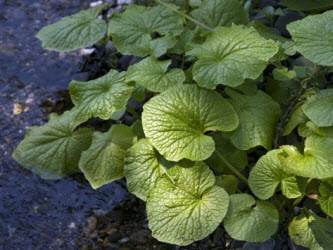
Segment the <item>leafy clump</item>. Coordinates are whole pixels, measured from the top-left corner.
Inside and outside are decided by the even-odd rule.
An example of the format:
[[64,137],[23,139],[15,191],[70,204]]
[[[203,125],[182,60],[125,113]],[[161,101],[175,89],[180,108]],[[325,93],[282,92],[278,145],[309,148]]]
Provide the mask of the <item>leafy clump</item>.
[[[69,51],[90,46],[99,41],[100,47],[109,39],[121,54],[143,57],[122,73],[110,68],[107,74],[87,82],[71,81],[69,91],[75,108],[60,115],[50,114],[50,122],[40,127],[31,127],[13,154],[13,158],[24,167],[47,179],[57,179],[81,171],[94,189],[98,188],[120,178],[126,177],[128,190],[146,203],[149,226],[154,237],[163,242],[180,245],[188,245],[209,235],[219,226],[223,226],[231,237],[239,241],[262,242],[277,234],[285,235],[288,227],[289,236],[296,244],[313,249],[331,249],[333,226],[331,220],[323,217],[333,215],[333,105],[332,78],[326,77],[332,72],[333,60],[333,13],[331,1],[285,1],[284,4],[294,10],[317,11],[328,10],[288,24],[292,40],[273,33],[264,23],[258,21],[250,22],[251,10],[249,1],[223,0],[191,1],[156,1],[148,6],[130,5],[121,13],[114,13],[105,21],[97,15],[107,9],[108,3],[62,19],[42,29],[37,35],[44,48],[59,51]],[[85,127],[91,118],[110,120],[114,124],[103,132]],[[269,6],[262,11],[272,21],[275,14],[282,15],[283,10]],[[141,116],[129,104],[130,97],[144,102]],[[122,117],[126,111],[137,119],[131,126],[123,125]],[[315,202],[302,202],[310,196]],[[295,62],[289,56],[299,57]]]

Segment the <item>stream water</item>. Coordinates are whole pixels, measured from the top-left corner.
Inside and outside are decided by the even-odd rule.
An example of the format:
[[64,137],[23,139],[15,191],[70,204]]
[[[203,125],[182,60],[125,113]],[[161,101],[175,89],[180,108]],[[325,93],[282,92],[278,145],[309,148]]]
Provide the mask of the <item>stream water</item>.
[[29,126],[42,125],[47,121],[47,115],[42,104],[46,102],[55,103],[58,97],[58,92],[67,88],[70,81],[75,73],[79,71],[78,61],[81,57],[76,53],[57,53],[43,50],[39,41],[34,35],[44,26],[54,22],[64,16],[78,12],[80,9],[87,8],[92,1],[82,0],[0,0],[0,145],[0,249],[43,249],[47,248],[56,249],[62,248],[69,249],[75,248],[82,235],[79,230],[84,224],[87,218],[95,214],[107,213],[127,195],[126,190],[116,183],[109,184],[97,190],[93,190],[81,176],[59,180],[43,180],[31,172],[20,167],[11,157],[13,150],[23,138],[25,132]]

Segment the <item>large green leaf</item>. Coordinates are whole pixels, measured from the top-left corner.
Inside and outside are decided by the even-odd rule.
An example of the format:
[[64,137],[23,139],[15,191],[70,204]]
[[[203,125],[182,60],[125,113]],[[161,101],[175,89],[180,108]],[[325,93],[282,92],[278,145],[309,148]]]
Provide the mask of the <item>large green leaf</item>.
[[280,162],[277,156],[284,151],[280,149],[276,150],[269,151],[266,155],[261,157],[257,162],[255,166],[251,171],[249,177],[249,184],[252,191],[257,197],[264,200],[272,197],[276,190],[279,184],[281,184],[281,190],[284,195],[289,198],[296,198],[302,195],[305,189],[307,183],[306,179],[302,179],[294,175],[284,171],[283,167]]
[[287,25],[287,30],[291,33],[292,38],[295,42],[295,49],[299,52],[306,58],[312,62],[326,66],[333,66],[333,29],[332,25],[330,25],[333,21],[333,10],[317,15],[312,15],[305,18],[301,20],[291,23]]
[[249,20],[248,14],[238,0],[210,0],[208,1],[204,1],[201,6],[197,9],[193,10],[190,14],[192,16],[197,20],[211,28],[214,28],[218,26],[230,26],[233,24],[248,24]]
[[[179,15],[171,10],[161,5],[154,7],[145,8],[144,6],[130,5],[124,13],[115,14],[109,25],[108,34],[112,36],[112,41],[117,50],[124,55],[133,55],[143,57],[149,55],[149,54],[155,57],[159,57],[167,51],[167,49],[173,47],[178,40],[174,37],[181,33],[183,29],[183,18]],[[153,40],[152,38],[153,33],[157,33],[161,36]]]
[[308,248],[312,250],[325,250],[332,249],[333,243],[333,236],[332,238],[333,230],[333,221],[328,220],[320,217],[312,213],[304,210],[301,214],[294,218],[290,224],[288,229],[290,238],[297,244]]
[[274,41],[263,39],[253,27],[237,26],[233,25],[230,27],[218,27],[214,30],[212,35],[201,45],[195,46],[186,54],[198,56],[198,60],[194,63],[193,70],[193,76],[198,85],[207,88],[214,89],[218,84],[222,84],[234,87],[243,83],[245,78],[257,79],[267,65],[268,60],[278,52],[278,47]]
[[132,130],[126,126],[121,124],[119,125],[113,125],[109,131],[105,133],[98,132],[94,132],[93,139],[90,148],[86,151],[83,152],[79,163],[79,167],[84,174],[86,178],[94,189],[98,188],[113,181],[123,177],[124,159],[126,150],[132,146],[134,137]]
[[284,152],[277,157],[282,161],[284,169],[289,172],[300,176],[314,178],[322,179],[329,178],[333,177],[333,138],[324,137],[310,136],[305,140],[304,156],[299,152],[296,147],[292,146],[282,146],[280,147]]
[[146,88],[151,91],[158,92],[162,92],[173,86],[180,85],[185,81],[185,76],[184,72],[180,69],[175,68],[168,72],[167,70],[171,63],[171,60],[159,61],[153,58],[149,57],[145,59],[134,65],[129,67],[126,76],[126,81],[135,81]]
[[224,220],[224,226],[228,234],[234,239],[243,241],[256,242],[262,242],[267,240],[274,234],[278,227],[279,217],[277,209],[275,208],[273,204],[267,201],[255,200],[251,195],[245,194],[235,194],[230,196],[230,202],[228,211],[226,216]]
[[143,106],[142,121],[143,127],[146,137],[149,138],[154,147],[168,160],[173,161],[178,161],[184,158],[195,161],[201,161],[206,159],[215,151],[215,144],[212,138],[206,135],[205,132],[218,130],[223,131],[232,131],[238,126],[238,118],[233,108],[223,97],[213,90],[208,90],[200,88],[193,84],[172,88],[153,98]]
[[155,186],[151,191],[147,201],[147,215],[149,223],[149,227],[152,231],[154,237],[160,241],[180,245],[187,245],[193,242],[201,239],[212,233],[221,222],[227,212],[229,201],[228,195],[223,188],[215,185],[215,178],[213,174],[204,163],[198,162],[192,167],[186,168],[176,165],[169,169],[167,175],[165,175],[157,181]]
[[290,10],[299,11],[312,11],[317,10],[317,11],[333,8],[333,5],[332,0],[285,0],[283,3],[283,5],[288,7]]
[[31,170],[43,178],[48,179],[56,179],[68,176],[73,173],[78,171],[78,164],[80,157],[82,151],[87,149],[91,142],[92,133],[90,129],[84,128],[76,130],[74,129],[81,123],[74,122],[72,118],[73,112],[68,111],[60,116],[53,114],[49,122],[41,127],[32,127],[27,131],[25,139],[18,145],[13,154],[13,158],[25,168]]
[[148,139],[142,139],[132,147],[126,152],[124,174],[126,178],[127,182],[128,190],[144,201],[146,200],[150,191],[155,184],[158,180],[165,172],[167,168],[171,167],[174,163],[166,161],[154,148]]
[[[318,93],[310,98],[302,107],[303,111],[307,117],[318,126],[333,126],[333,89],[324,89],[326,90],[322,90]],[[333,38],[332,41],[333,42]],[[333,43],[332,44],[333,47]]]
[[[229,139],[225,137],[220,133],[213,135],[214,143],[215,141],[216,151],[221,155],[233,166],[238,170],[240,171],[244,169],[248,164],[247,155],[247,153],[238,149],[231,143]],[[219,172],[228,173],[230,173],[226,164],[224,160],[223,160],[218,156],[216,152],[214,152],[212,156],[206,160],[206,163],[213,169]]]
[[249,96],[241,94],[227,87],[226,92],[231,98],[231,103],[235,109],[240,121],[236,130],[231,133],[231,142],[238,148],[242,150],[247,150],[260,145],[269,150],[271,147],[273,137],[275,130],[275,126],[281,114],[280,107],[271,97],[262,91],[258,91],[256,95]]
[[70,51],[86,47],[92,45],[96,42],[103,38],[106,33],[107,26],[104,20],[97,18],[98,14],[109,4],[104,4],[78,13],[74,15],[62,18],[61,20],[53,24],[46,26],[35,36],[42,41],[43,48],[53,50],[60,52],[65,51]]
[[74,119],[81,121],[85,121],[91,117],[99,117],[106,120],[111,118],[112,114],[123,109],[131,95],[133,88],[125,84],[125,72],[120,73],[111,69],[109,73],[99,78],[87,82],[71,81],[69,89],[72,100],[76,107],[77,113]]
[[327,179],[322,182],[319,187],[319,194],[320,194],[318,198],[319,203],[322,210],[331,217],[333,217],[333,179]]

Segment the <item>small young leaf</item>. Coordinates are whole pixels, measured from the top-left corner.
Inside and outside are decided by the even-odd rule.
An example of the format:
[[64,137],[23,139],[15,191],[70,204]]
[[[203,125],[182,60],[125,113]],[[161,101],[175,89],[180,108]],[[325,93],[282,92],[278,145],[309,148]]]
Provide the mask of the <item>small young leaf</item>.
[[296,177],[295,175],[285,172],[277,156],[284,151],[282,149],[269,151],[265,156],[263,156],[259,159],[255,166],[251,171],[249,177],[249,184],[252,191],[257,197],[264,200],[272,197],[275,191],[279,184],[281,184],[281,190],[284,195],[288,198],[292,199],[301,196],[305,189],[307,181]]
[[306,116],[311,120],[318,126],[333,126],[333,89],[324,89],[326,90],[322,90],[315,95],[310,97],[310,98],[302,107],[303,110]]
[[147,215],[149,223],[149,227],[152,231],[154,237],[160,241],[180,245],[187,245],[195,241],[202,239],[214,231],[221,222],[227,212],[229,201],[228,195],[223,188],[215,185],[215,176],[203,162],[197,162],[193,167],[185,168],[176,165],[169,169],[166,175],[159,179],[154,187],[151,191],[147,201]]
[[93,136],[93,140],[89,149],[83,152],[79,164],[79,168],[84,174],[86,178],[94,189],[98,188],[113,181],[123,177],[124,159],[126,150],[132,146],[134,138],[132,130],[126,126],[121,124],[119,125],[113,125],[109,131],[105,133],[98,132],[94,132]]
[[[247,155],[247,153],[238,149],[231,143],[229,139],[225,137],[220,133],[213,135],[214,143],[215,141],[216,151],[217,151],[232,165],[238,170],[240,171],[244,169],[248,164]],[[230,172],[227,167],[225,162],[220,159],[216,154],[215,151],[212,156],[206,160],[206,163],[213,169],[219,172],[227,173],[231,173]]]
[[333,221],[328,220],[320,217],[311,212],[304,211],[293,219],[289,226],[288,230],[290,238],[297,244],[311,249],[322,250],[331,249],[333,245],[333,236],[332,238],[333,230]]
[[285,67],[278,67],[280,68],[275,68],[272,73],[275,80],[282,81],[288,81],[296,77],[296,72],[291,70],[287,70],[289,69]]
[[296,147],[292,146],[283,146],[279,147],[283,150],[283,153],[278,156],[282,163],[285,170],[296,175],[306,177],[322,179],[329,178],[333,178],[333,138],[320,137],[316,136],[310,136],[305,140],[304,156],[298,151]]
[[[133,55],[141,57],[147,56],[149,54],[155,57],[159,57],[167,51],[167,49],[173,47],[178,40],[174,37],[181,33],[183,29],[183,18],[179,15],[171,10],[161,5],[154,7],[146,8],[142,6],[130,5],[125,12],[115,15],[109,25],[108,34],[112,36],[112,42],[119,52],[124,55]],[[162,36],[152,40],[152,34],[155,32]]]
[[333,10],[317,15],[311,15],[301,20],[291,23],[287,25],[287,30],[291,33],[292,38],[295,42],[295,49],[299,52],[306,58],[315,63],[320,64],[326,66],[333,66],[333,48],[332,44],[333,38]]
[[96,18],[101,11],[110,4],[104,4],[78,13],[74,15],[62,18],[61,20],[53,24],[46,26],[35,36],[42,41],[43,48],[53,50],[60,52],[65,51],[70,51],[86,47],[92,45],[96,42],[103,38],[106,33],[107,26],[104,20]]
[[230,201],[229,208],[226,216],[224,220],[224,226],[228,234],[234,239],[243,241],[254,242],[262,242],[267,240],[274,234],[278,227],[279,217],[277,209],[275,208],[273,204],[267,201],[255,200],[251,195],[245,194],[234,194],[229,197]]
[[72,100],[76,107],[77,111],[76,115],[73,119],[83,122],[87,120],[91,117],[99,117],[106,120],[110,118],[114,112],[122,111],[131,95],[133,88],[126,85],[125,80],[125,72],[120,73],[114,70],[110,70],[110,72],[102,77],[86,82],[70,81],[69,89]]
[[216,176],[215,186],[216,185],[221,187],[230,195],[236,193],[238,185],[238,178],[233,175],[222,175],[220,176]]
[[274,41],[266,40],[260,36],[254,28],[250,27],[232,25],[231,27],[218,27],[214,30],[212,35],[202,45],[198,45],[186,53],[189,55],[194,55],[198,57],[198,61],[194,63],[193,70],[193,76],[198,85],[207,88],[214,89],[218,84],[222,84],[234,87],[243,83],[245,78],[257,79],[267,65],[268,60],[278,52],[278,47]]
[[320,196],[318,198],[319,204],[321,208],[325,213],[331,217],[333,217],[333,179],[327,179],[322,182],[319,187],[319,192]]
[[308,119],[306,115],[305,115],[303,111],[302,106],[299,106],[294,112],[291,116],[288,122],[284,128],[283,132],[283,136],[285,136],[289,134],[299,125],[304,122],[308,121]]
[[226,94],[231,97],[231,103],[235,109],[239,117],[239,125],[236,130],[232,132],[230,137],[231,141],[238,149],[245,150],[261,145],[270,151],[276,124],[281,114],[279,105],[269,96],[262,91],[258,91],[256,95],[249,96],[240,94],[229,88],[226,89]]
[[154,186],[158,180],[165,172],[167,168],[171,167],[174,163],[166,161],[154,148],[148,139],[142,139],[132,147],[126,152],[124,173],[127,182],[128,190],[142,200],[146,201],[150,191]]
[[13,158],[25,168],[31,170],[44,179],[56,179],[68,176],[78,171],[78,164],[80,157],[82,151],[89,148],[91,141],[92,133],[90,129],[84,128],[76,130],[75,129],[80,123],[73,121],[73,111],[68,111],[60,116],[54,114],[48,123],[40,127],[32,127],[27,131],[25,139],[18,145],[13,154]]
[[205,132],[210,131],[232,131],[238,126],[238,118],[233,108],[221,95],[214,91],[200,88],[193,84],[189,84],[178,87],[174,87],[153,98],[143,106],[142,121],[143,127],[146,137],[149,138],[154,147],[169,161],[178,161],[185,158],[194,161],[201,161],[206,159],[215,151],[215,144],[212,138],[206,135]]
[[158,92],[162,92],[173,86],[180,85],[185,81],[185,76],[184,72],[180,69],[172,69],[169,73],[167,70],[171,63],[171,60],[159,61],[151,57],[145,59],[134,65],[129,67],[126,76],[126,80],[127,82],[131,81],[135,81],[139,84],[143,86],[147,89],[151,91]]
[[134,136],[135,134],[138,138],[139,139],[145,138],[145,135],[143,130],[142,123],[140,120],[136,120],[131,126],[132,132],[133,130]]
[[233,24],[238,24],[236,25],[242,24],[246,25],[249,21],[248,13],[244,9],[242,5],[236,0],[212,0],[208,1],[204,1],[201,6],[197,9],[193,10],[190,14],[192,16],[197,20],[202,23],[213,29],[218,26],[230,26]]

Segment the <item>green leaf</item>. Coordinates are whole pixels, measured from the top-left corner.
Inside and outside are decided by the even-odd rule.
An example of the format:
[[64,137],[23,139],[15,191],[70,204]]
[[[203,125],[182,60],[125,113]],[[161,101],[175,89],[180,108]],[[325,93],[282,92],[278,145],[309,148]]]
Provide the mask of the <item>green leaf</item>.
[[166,161],[154,148],[148,139],[142,139],[132,147],[126,152],[124,174],[126,178],[127,182],[128,190],[142,200],[146,201],[150,191],[155,185],[158,180],[165,172],[167,168],[171,167],[174,163]]
[[304,104],[302,108],[306,116],[311,120],[318,126],[333,126],[333,89],[324,89],[326,90],[321,90],[320,92],[313,96],[311,96],[309,100]]
[[128,99],[130,98],[133,88],[126,85],[125,80],[125,72],[120,73],[111,69],[109,73],[97,79],[86,82],[70,81],[69,89],[72,100],[76,107],[77,111],[75,119],[81,121],[85,121],[91,117],[99,117],[106,120],[110,118],[113,113],[120,111],[125,107]]
[[60,116],[54,114],[48,123],[40,127],[32,127],[27,131],[25,139],[18,145],[13,154],[13,158],[25,168],[31,170],[44,179],[56,179],[68,176],[78,171],[78,164],[80,157],[82,151],[87,149],[91,142],[92,133],[90,129],[84,128],[76,130],[74,129],[81,123],[74,122],[72,118],[73,112],[68,111]]
[[278,47],[274,41],[266,40],[260,36],[254,28],[250,27],[232,25],[231,27],[217,27],[209,38],[201,45],[197,45],[191,50],[186,53],[189,55],[195,55],[199,59],[194,63],[193,70],[193,76],[198,85],[207,88],[214,89],[218,84],[222,84],[234,87],[243,83],[245,78],[257,79],[267,65],[268,60],[278,52]]
[[231,141],[238,149],[245,150],[261,145],[268,150],[271,149],[272,140],[275,130],[275,126],[281,114],[280,107],[273,99],[262,91],[258,91],[256,95],[248,96],[240,94],[231,89],[227,88],[225,93],[231,97],[230,101],[239,117],[239,125],[235,131],[231,132]]
[[126,76],[126,81],[135,81],[139,84],[143,86],[147,89],[154,92],[162,92],[173,86],[180,85],[185,81],[185,76],[184,72],[180,69],[175,68],[168,72],[166,72],[171,63],[171,60],[159,61],[153,58],[149,57],[145,59],[134,65],[129,67]]
[[106,33],[107,26],[104,20],[97,18],[98,14],[105,8],[110,4],[104,4],[98,6],[61,19],[61,20],[53,24],[47,26],[40,30],[36,36],[36,37],[42,41],[43,48],[53,50],[60,52],[65,51],[70,51],[82,48],[93,45],[96,42],[103,38]]
[[283,132],[283,136],[285,136],[289,134],[298,126],[302,123],[303,123],[309,120],[308,119],[306,115],[305,115],[303,111],[302,106],[299,106],[294,112],[291,116],[288,122],[284,128]]
[[214,231],[221,222],[227,212],[229,201],[228,195],[223,188],[215,185],[215,176],[203,162],[198,162],[192,167],[188,168],[184,168],[177,165],[168,170],[168,174],[159,179],[154,187],[151,191],[147,201],[147,215],[149,223],[149,227],[152,231],[153,236],[160,241],[180,245],[187,245],[195,241],[202,239]]
[[125,113],[126,112],[126,108],[124,108],[120,111],[116,112],[112,114],[110,118],[112,120],[116,120],[114,121],[121,119]]
[[[248,165],[247,154],[245,151],[242,151],[238,149],[231,143],[229,139],[225,137],[220,133],[213,135],[214,143],[215,141],[216,151],[217,151],[233,166],[238,170],[241,171]],[[230,173],[227,166],[225,162],[221,160],[221,158],[216,155],[215,150],[213,154],[210,158],[209,157],[206,161],[206,162],[210,167],[219,172],[228,173]]]
[[331,217],[333,217],[333,179],[327,179],[322,182],[319,187],[319,194],[320,194],[318,198],[319,204],[321,208],[325,213]]
[[236,193],[238,185],[238,178],[233,175],[222,175],[220,176],[216,176],[215,186],[216,185],[221,187],[230,195]]
[[191,29],[187,26],[185,26],[184,30],[179,37],[178,41],[177,42],[174,47],[170,48],[168,51],[168,53],[179,54],[179,55],[185,53],[185,48],[188,43],[193,42],[200,42],[203,38],[200,37],[199,28],[199,27],[194,28],[196,29]]
[[236,0],[212,0],[208,1],[204,1],[201,6],[197,9],[193,10],[190,14],[195,19],[213,29],[218,26],[230,26],[233,24],[245,24],[249,23],[249,19],[248,14],[244,9],[242,5]]
[[318,135],[324,137],[333,137],[333,126],[327,127],[318,127],[317,125],[310,121],[309,121],[305,124],[308,131],[306,132],[310,135],[304,137],[307,137],[313,135]]
[[333,6],[332,0],[285,0],[283,3],[283,5],[288,7],[290,10],[299,11],[314,11],[314,10],[318,11],[332,8]]
[[262,242],[267,240],[274,234],[278,227],[279,217],[277,209],[275,208],[273,204],[267,201],[255,200],[251,195],[245,194],[234,194],[229,197],[230,201],[229,208],[226,216],[224,220],[224,226],[228,234],[234,239],[243,241],[254,242]]
[[304,181],[294,175],[284,171],[283,167],[280,162],[277,156],[284,151],[280,149],[270,151],[265,155],[260,158],[257,162],[254,168],[252,168],[249,177],[249,184],[252,191],[258,198],[265,200],[273,196],[279,184],[281,184],[281,190],[284,195],[288,198],[292,199],[301,196],[305,189],[307,182],[306,180]]
[[328,11],[322,14],[309,16],[301,20],[291,23],[287,25],[287,30],[291,33],[292,38],[295,42],[295,49],[299,52],[306,58],[315,63],[326,66],[333,66],[333,56],[329,56],[333,54],[333,28],[331,24],[333,21],[333,9],[332,11]]
[[193,84],[172,88],[153,98],[143,106],[142,121],[143,127],[146,137],[149,138],[154,147],[169,161],[178,161],[184,158],[195,161],[201,161],[206,159],[215,151],[215,144],[212,138],[206,135],[205,132],[212,131],[232,131],[238,126],[238,118],[233,108],[221,95],[214,91],[210,90],[202,89]]
[[324,137],[310,136],[305,140],[304,156],[298,151],[296,147],[292,146],[282,146],[280,147],[284,152],[277,157],[282,161],[284,169],[289,172],[300,176],[321,179],[329,178],[333,177],[333,138]]
[[285,67],[278,67],[280,68],[275,68],[272,73],[275,80],[282,81],[288,81],[296,77],[296,72],[291,70],[287,70],[289,69]]
[[144,100],[146,91],[146,89],[142,86],[135,82],[131,82],[127,84],[130,86],[133,86],[134,87],[132,91],[132,95],[131,95],[135,100],[140,102]]
[[84,174],[86,178],[94,189],[98,188],[113,181],[123,177],[124,159],[126,150],[133,145],[134,136],[132,130],[126,126],[121,124],[119,125],[113,125],[109,131],[105,133],[98,132],[94,132],[92,142],[90,148],[83,152],[79,163],[79,167]]
[[322,250],[331,249],[333,242],[332,233],[333,235],[333,221],[328,220],[320,217],[312,213],[307,211],[303,211],[303,212],[293,219],[289,226],[288,230],[290,238],[297,244],[308,248],[318,250]]
[[134,134],[135,135],[139,138],[137,139],[145,138],[145,135],[143,130],[142,123],[140,120],[136,120],[131,126],[132,130]]
[[[109,25],[108,34],[112,36],[112,42],[119,52],[124,55],[133,55],[141,57],[144,57],[150,54],[155,57],[158,57],[167,52],[167,49],[173,47],[178,40],[174,37],[181,33],[183,29],[183,18],[179,15],[171,10],[161,5],[154,7],[145,8],[144,6],[130,5],[124,13],[115,14]],[[157,33],[161,36],[153,40],[152,38],[153,33]]]
[[257,80],[245,79],[244,83],[235,87],[232,88],[241,91],[243,94],[248,95],[256,95],[257,91],[257,82],[260,82],[260,80]]

